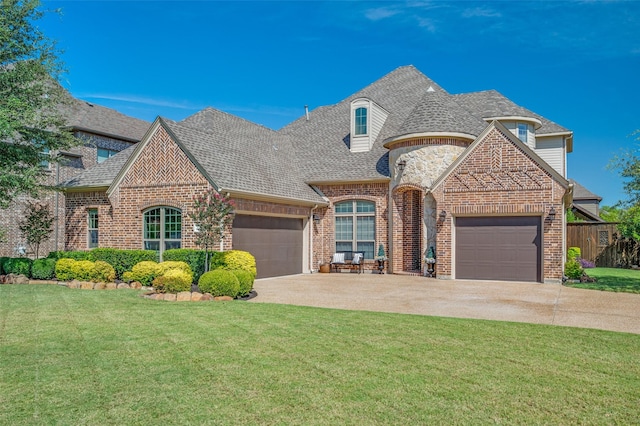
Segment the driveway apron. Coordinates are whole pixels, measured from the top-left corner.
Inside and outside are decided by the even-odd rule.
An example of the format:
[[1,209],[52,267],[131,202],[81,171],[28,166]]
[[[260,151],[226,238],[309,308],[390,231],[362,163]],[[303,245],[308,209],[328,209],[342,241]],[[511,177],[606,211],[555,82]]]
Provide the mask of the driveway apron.
[[275,303],[352,310],[360,310],[423,315],[508,321],[590,328],[640,334],[640,294],[605,292],[572,288],[556,284],[459,280],[441,280],[414,276],[340,273],[322,274],[315,273],[255,280],[254,288],[258,295],[250,301],[254,303]]

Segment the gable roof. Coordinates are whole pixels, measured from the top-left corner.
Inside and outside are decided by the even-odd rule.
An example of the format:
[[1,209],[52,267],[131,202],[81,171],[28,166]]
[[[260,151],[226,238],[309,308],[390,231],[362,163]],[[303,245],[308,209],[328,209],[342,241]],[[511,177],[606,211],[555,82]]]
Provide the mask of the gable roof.
[[486,120],[501,117],[526,117],[533,118],[541,122],[541,126],[536,131],[537,135],[564,133],[571,133],[571,131],[529,110],[516,104],[495,90],[482,91],[455,95],[453,96],[460,105],[476,116]]
[[125,115],[115,110],[74,98],[71,98],[68,105],[62,106],[62,111],[66,119],[69,126],[73,129],[106,136],[131,142],[137,142],[141,140],[150,126],[149,122]]
[[101,188],[104,189],[108,188],[121,170],[137,146],[133,145],[105,160],[104,162],[96,164],[70,179],[60,185],[67,190],[73,191],[76,190],[84,190]]
[[221,190],[231,192],[240,192],[279,198],[297,200],[320,204],[326,203],[311,187],[304,183],[297,163],[293,157],[291,144],[288,139],[271,130],[223,112],[209,108],[180,123],[164,119],[161,120],[166,129],[191,157],[193,162],[201,166],[209,180]]
[[434,182],[431,189],[433,191],[446,180],[457,167],[471,155],[490,132],[495,129],[501,132],[513,146],[522,151],[550,175],[555,180],[561,184],[565,189],[569,187],[569,182],[559,173],[552,167],[538,156],[533,150],[521,141],[503,125],[499,122],[494,120],[489,125],[467,149],[454,161],[450,165],[447,170],[438,177]]
[[590,191],[586,188],[577,182],[573,179],[569,179],[570,183],[574,184],[573,195],[573,200],[595,200],[598,202],[602,201],[602,197]]

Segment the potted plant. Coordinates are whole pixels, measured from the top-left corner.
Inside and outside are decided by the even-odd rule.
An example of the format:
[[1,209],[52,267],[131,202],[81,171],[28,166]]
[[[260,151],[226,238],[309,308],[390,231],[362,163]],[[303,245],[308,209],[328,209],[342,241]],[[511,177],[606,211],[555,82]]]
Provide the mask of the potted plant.
[[425,276],[434,277],[435,275],[435,267],[436,259],[435,250],[433,246],[431,246],[428,250],[425,256],[424,262],[426,263],[427,267],[425,274]]
[[378,264],[377,268],[379,274],[382,274],[384,270],[384,264],[387,259],[384,248],[383,244],[380,244],[378,250],[377,257],[376,255],[375,259]]

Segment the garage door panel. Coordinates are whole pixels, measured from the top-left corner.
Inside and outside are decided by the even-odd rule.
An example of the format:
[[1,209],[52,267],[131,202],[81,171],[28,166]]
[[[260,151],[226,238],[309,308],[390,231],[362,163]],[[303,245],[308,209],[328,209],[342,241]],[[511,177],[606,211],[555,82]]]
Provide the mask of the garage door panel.
[[250,252],[256,259],[258,278],[262,278],[274,276],[302,273],[303,234],[302,219],[253,216],[249,215],[237,215],[233,223],[233,248]]
[[540,239],[540,217],[472,217],[456,219],[456,278],[467,279],[540,281],[541,262]]

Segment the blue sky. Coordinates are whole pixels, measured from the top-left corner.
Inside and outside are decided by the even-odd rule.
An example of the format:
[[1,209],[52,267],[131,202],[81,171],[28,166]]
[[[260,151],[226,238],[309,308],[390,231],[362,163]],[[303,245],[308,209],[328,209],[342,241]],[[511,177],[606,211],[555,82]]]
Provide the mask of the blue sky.
[[569,176],[604,198],[602,205],[611,205],[624,197],[621,179],[606,167],[610,159],[624,149],[637,148],[639,143],[629,136],[640,124],[640,1],[521,2],[425,1],[374,2],[250,1],[43,1],[43,9],[61,9],[61,14],[49,14],[36,25],[64,51],[62,58],[68,71],[62,84],[77,97],[150,121],[159,115],[178,121],[209,105],[277,130],[304,114],[304,104],[311,109],[338,102],[400,66],[412,64],[452,94],[495,89],[518,104],[574,131],[574,152],[568,155]]

